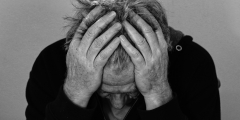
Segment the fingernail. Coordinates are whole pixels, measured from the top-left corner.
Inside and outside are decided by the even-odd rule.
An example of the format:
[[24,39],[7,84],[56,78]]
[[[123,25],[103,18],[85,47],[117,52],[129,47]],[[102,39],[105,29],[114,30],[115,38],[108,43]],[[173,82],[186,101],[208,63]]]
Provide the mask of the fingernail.
[[125,40],[123,35],[122,34],[119,38],[120,38],[120,41],[121,39],[124,43]]
[[96,9],[102,10],[103,8],[101,5],[96,7],[98,8]]
[[120,23],[116,23],[116,27],[120,29],[122,26]]
[[120,43],[121,40],[118,36],[115,41],[115,43]]
[[115,11],[112,11],[110,14],[110,16],[115,16],[116,15]]

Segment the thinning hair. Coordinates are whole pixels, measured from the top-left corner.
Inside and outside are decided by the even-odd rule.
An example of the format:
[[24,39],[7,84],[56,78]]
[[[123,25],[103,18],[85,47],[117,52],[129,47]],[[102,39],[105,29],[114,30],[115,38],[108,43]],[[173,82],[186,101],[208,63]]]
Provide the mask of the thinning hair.
[[[154,26],[154,24],[145,19],[149,16],[147,16],[141,11],[138,10],[142,8],[142,7],[145,8],[155,17],[159,24],[162,30],[165,39],[168,45],[168,50],[171,51],[170,31],[169,30],[167,19],[164,8],[161,5],[157,0],[116,0],[116,2],[109,4],[100,4],[104,9],[102,13],[98,17],[98,19],[105,14],[110,11],[114,11],[118,14],[117,15],[115,19],[107,28],[102,31],[102,33],[106,31],[110,26],[117,22],[121,22],[127,19],[130,23],[129,11],[133,11],[140,16],[155,30],[156,26]],[[75,16],[71,17],[64,18],[70,22],[69,26],[70,28],[68,32],[67,31],[66,42],[65,46],[67,50],[69,48],[68,47],[78,27],[82,21],[85,15],[85,14],[89,13],[92,9],[96,7],[98,5],[93,5],[88,2],[85,1],[87,0],[77,0],[78,4],[74,5],[76,9],[76,13]],[[127,64],[131,61],[129,56],[121,45],[118,46],[118,47],[111,56],[106,64],[106,66],[115,68],[118,72],[120,72],[125,69],[127,69]],[[131,43],[133,43],[132,42],[124,29],[123,29],[115,36],[119,36],[121,34],[125,35]],[[134,44],[132,44],[132,45],[136,48]],[[142,34],[140,31],[138,33]]]

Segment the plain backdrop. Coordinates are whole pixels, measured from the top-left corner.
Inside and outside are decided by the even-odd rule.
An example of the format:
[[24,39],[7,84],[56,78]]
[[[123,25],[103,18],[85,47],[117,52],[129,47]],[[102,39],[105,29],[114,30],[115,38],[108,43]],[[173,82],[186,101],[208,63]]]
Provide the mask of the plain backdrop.
[[[29,73],[36,58],[39,55],[40,51],[48,45],[64,37],[67,30],[63,30],[63,26],[67,24],[62,18],[67,15],[73,15],[74,12],[71,3],[74,1],[64,0],[50,0],[46,1],[38,0],[1,0],[0,5],[0,120],[24,120],[25,118],[24,112],[26,107],[25,90],[27,81],[29,77]],[[195,42],[199,43],[202,46],[211,54],[215,62],[218,76],[221,81],[222,85],[220,89],[221,97],[222,120],[240,120],[240,60],[240,0],[160,0],[167,11],[168,18],[170,26],[171,26],[182,31],[186,34],[193,36]]]

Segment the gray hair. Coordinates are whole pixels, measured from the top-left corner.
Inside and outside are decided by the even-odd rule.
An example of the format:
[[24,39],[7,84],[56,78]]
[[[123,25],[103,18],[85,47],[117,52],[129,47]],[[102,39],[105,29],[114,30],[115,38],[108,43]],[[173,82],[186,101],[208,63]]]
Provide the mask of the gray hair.
[[[166,15],[164,9],[158,1],[154,0],[116,0],[116,2],[109,4],[102,4],[104,11],[101,16],[99,14],[99,18],[105,14],[110,11],[114,11],[117,13],[117,17],[115,19],[106,30],[113,24],[116,22],[122,22],[122,21],[130,19],[129,16],[129,11],[133,11],[144,19],[153,29],[156,28],[153,23],[148,23],[150,22],[144,18],[148,17],[143,15],[146,13],[142,13],[142,12],[138,10],[142,7],[146,8],[156,19],[158,22],[162,30],[165,39],[168,45],[168,50],[171,51],[172,47],[171,48],[170,33]],[[84,0],[77,0],[78,4],[79,5],[74,5],[77,11],[74,17],[66,17],[65,19],[71,22],[68,26],[69,27],[70,27],[69,31],[67,32],[65,48],[67,50],[70,43],[78,27],[82,21],[84,17],[84,14],[89,13],[93,8],[97,6],[98,5],[93,5],[87,2],[84,2]],[[116,68],[117,72],[120,72],[127,68],[127,64],[131,61],[129,56],[120,44],[118,47],[109,59],[106,65],[106,67],[108,67],[113,66],[111,67]],[[118,35],[122,34],[125,35],[135,48],[136,48],[124,30],[123,28],[120,33]]]

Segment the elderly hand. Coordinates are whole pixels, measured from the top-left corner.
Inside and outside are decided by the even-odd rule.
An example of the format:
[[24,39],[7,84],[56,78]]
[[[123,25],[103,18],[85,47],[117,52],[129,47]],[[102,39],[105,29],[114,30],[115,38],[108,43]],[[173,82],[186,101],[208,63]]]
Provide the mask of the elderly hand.
[[[101,83],[102,78],[102,74],[103,68],[106,63],[108,59],[112,54],[120,43],[120,40],[117,36],[105,49],[101,50],[103,46],[115,36],[120,30],[122,25],[118,23],[113,24],[109,29],[98,37],[98,33],[99,35],[115,17],[117,13],[111,12],[105,15],[96,21],[92,26],[87,29],[86,23],[90,23],[93,22],[97,15],[98,15],[102,12],[102,8],[100,6],[93,9],[83,20],[73,38],[70,44],[69,49],[67,55],[67,65],[68,71],[66,81],[64,85],[64,90],[67,95],[72,102],[82,107],[86,107],[90,98],[94,92],[98,89]],[[83,32],[86,28],[87,30],[86,33],[82,36]]]
[[146,105],[146,109],[149,110],[156,108],[167,102],[171,99],[172,93],[168,81],[167,77],[168,57],[168,47],[161,29],[159,24],[149,11],[145,10],[151,23],[152,23],[158,28],[155,32],[151,27],[151,26],[146,23],[142,18],[132,11],[130,12],[130,16],[133,24],[141,31],[144,36],[140,36],[142,35],[127,21],[123,21],[123,25],[127,33],[130,38],[134,43],[139,50],[139,51],[131,45],[129,41],[127,40],[125,36],[121,35],[120,37],[122,45],[131,58],[134,64],[135,68],[135,81],[138,89],[144,97]]

